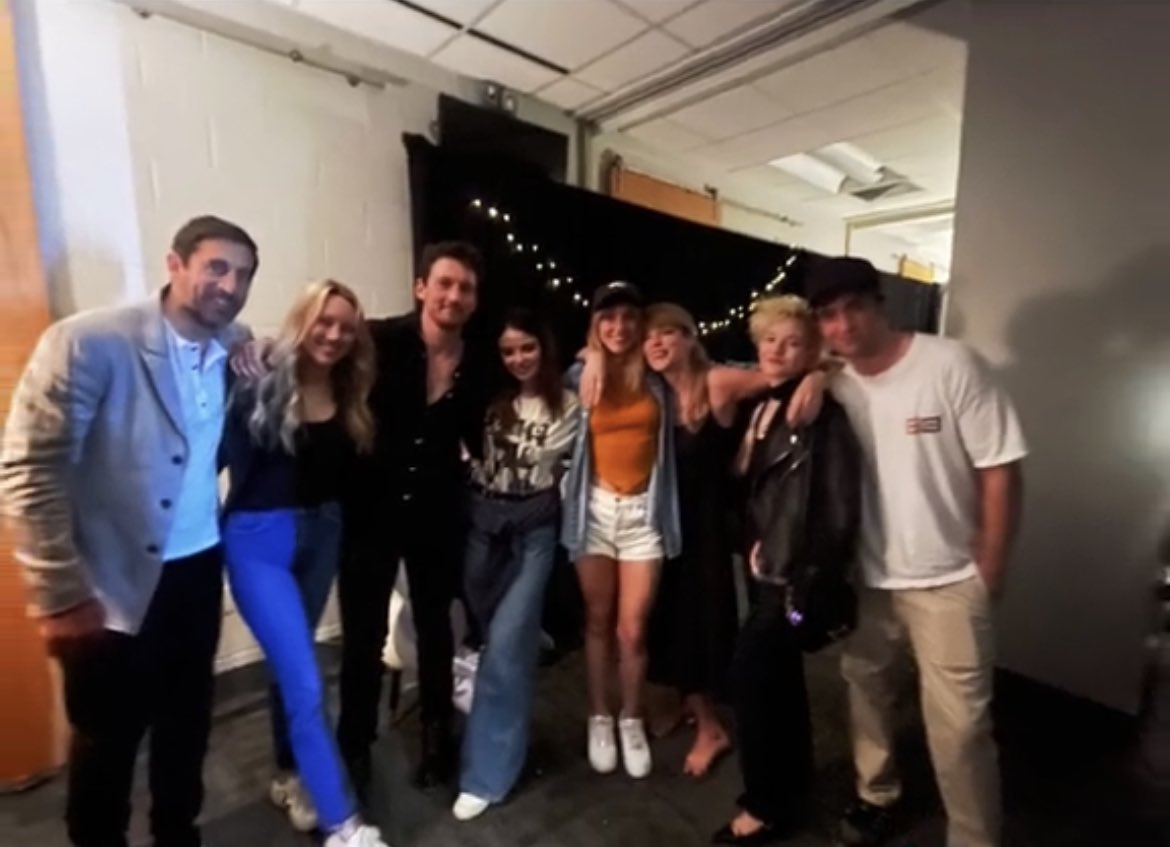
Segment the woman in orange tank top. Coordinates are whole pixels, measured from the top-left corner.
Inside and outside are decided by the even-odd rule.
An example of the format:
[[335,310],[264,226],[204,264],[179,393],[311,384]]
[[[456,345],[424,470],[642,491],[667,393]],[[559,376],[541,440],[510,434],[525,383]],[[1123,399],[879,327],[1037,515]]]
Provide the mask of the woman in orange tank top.
[[[677,554],[680,542],[673,448],[673,409],[661,378],[645,369],[642,353],[644,318],[640,292],[628,283],[611,283],[596,291],[588,344],[603,364],[605,375],[602,395],[584,415],[565,495],[565,523],[562,540],[575,560],[585,604],[585,648],[590,706],[587,755],[594,770],[604,773],[616,769],[619,743],[626,772],[635,779],[648,775],[652,765],[642,717],[642,694],[647,666],[645,633],[663,559]],[[607,696],[615,631],[619,658],[621,710],[615,723]]]

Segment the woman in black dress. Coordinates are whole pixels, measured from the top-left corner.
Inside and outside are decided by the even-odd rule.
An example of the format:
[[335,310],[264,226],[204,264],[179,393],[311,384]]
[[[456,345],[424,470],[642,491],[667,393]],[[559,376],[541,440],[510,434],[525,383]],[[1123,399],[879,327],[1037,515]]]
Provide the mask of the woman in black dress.
[[684,762],[684,773],[697,777],[704,775],[714,761],[731,747],[731,738],[715,711],[715,701],[725,690],[738,627],[729,521],[731,465],[739,442],[733,427],[738,402],[767,388],[767,379],[758,371],[712,365],[706,356],[691,315],[675,304],[665,303],[650,306],[644,352],[649,367],[663,375],[672,388],[677,407],[676,452],[682,531],[682,554],[665,566],[648,633],[651,681],[678,690],[696,724],[695,740]]

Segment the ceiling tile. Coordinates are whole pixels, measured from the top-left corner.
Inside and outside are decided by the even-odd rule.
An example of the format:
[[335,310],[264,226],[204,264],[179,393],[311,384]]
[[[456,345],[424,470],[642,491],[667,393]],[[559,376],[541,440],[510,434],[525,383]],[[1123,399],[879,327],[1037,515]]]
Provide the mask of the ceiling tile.
[[944,153],[957,154],[960,144],[961,122],[948,116],[933,116],[922,120],[888,129],[848,137],[844,139],[857,145],[876,158],[884,162],[911,156]]
[[765,163],[773,159],[800,152],[835,141],[831,134],[809,117],[800,116],[697,150],[694,155],[710,158],[712,162],[729,170]]
[[473,21],[486,10],[495,4],[498,0],[410,0],[413,4],[427,9],[464,25]]
[[657,29],[648,31],[631,42],[606,55],[577,72],[576,76],[589,83],[610,92],[653,71],[663,68],[690,52],[690,48]]
[[908,75],[926,72],[942,66],[965,64],[967,52],[966,43],[960,39],[906,22],[895,22],[882,27],[870,35],[869,39],[890,61],[895,63]]
[[756,80],[756,86],[796,114],[809,112],[894,83],[906,78],[907,74],[870,40],[871,36],[864,36],[815,55]]
[[537,92],[536,96],[540,99],[567,110],[574,110],[604,93],[603,92],[572,77],[564,77]]
[[675,152],[685,151],[708,144],[711,139],[665,119],[658,119],[636,127],[625,133],[644,143],[664,151]]
[[671,121],[716,140],[727,139],[783,120],[790,115],[789,111],[751,86],[741,86],[684,108],[670,115]]
[[560,66],[574,69],[622,44],[646,29],[646,23],[625,9],[607,0],[590,0],[586,2],[550,2],[538,0],[506,0],[476,24],[476,29]]
[[297,10],[345,31],[418,55],[426,55],[440,46],[454,34],[456,30],[421,13],[385,0],[301,0],[296,6]]
[[543,66],[470,35],[462,35],[431,57],[433,61],[450,69],[474,78],[494,81],[506,86],[528,93],[560,78],[559,74]]
[[707,0],[666,23],[664,28],[695,47],[703,47],[753,22],[761,22],[770,18],[785,7],[793,4],[793,0]]
[[839,103],[814,113],[817,122],[831,132],[837,140],[913,123],[939,113],[939,108],[924,90],[924,84],[917,79],[911,79]]
[[766,165],[753,165],[748,167],[735,170],[734,176],[740,179],[751,180],[754,184],[770,188],[786,186],[790,186],[798,182],[798,178],[779,169]]
[[696,5],[702,0],[617,0],[623,5],[633,10],[649,21],[656,23],[678,14],[688,8]]
[[961,120],[965,95],[965,66],[944,66],[924,75],[924,81],[930,89],[933,97],[941,109],[956,119]]

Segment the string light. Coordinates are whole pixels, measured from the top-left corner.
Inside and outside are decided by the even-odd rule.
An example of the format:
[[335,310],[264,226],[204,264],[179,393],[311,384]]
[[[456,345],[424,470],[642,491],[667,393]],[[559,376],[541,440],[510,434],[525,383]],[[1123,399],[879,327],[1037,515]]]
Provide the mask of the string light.
[[766,284],[762,293],[757,290],[751,290],[748,304],[729,308],[729,318],[716,321],[700,321],[698,325],[700,334],[704,336],[713,334],[730,328],[733,324],[733,320],[742,321],[749,315],[757,302],[764,296],[769,295],[782,285],[786,279],[790,268],[796,261],[799,255],[793,250],[786,258],[778,269],[775,277]]
[[[481,198],[473,198],[470,203],[470,209],[480,212],[486,212],[487,217],[493,221],[511,225],[512,217],[510,213],[502,210],[495,206],[486,205]],[[516,233],[509,226],[504,235],[505,239],[515,253],[531,252],[535,256],[539,251],[539,244],[533,243],[526,248],[522,241],[518,241]],[[560,289],[563,283],[567,286],[573,286],[573,277],[553,277],[547,281],[547,286],[553,289]],[[584,308],[589,308],[589,299],[574,290],[572,294],[572,299],[575,304]],[[545,262],[539,261],[534,264],[537,271],[545,270]],[[555,270],[556,262],[548,259],[547,264],[548,270]]]
[[[728,308],[726,316],[715,320],[706,319],[697,321],[700,335],[705,336],[724,331],[745,320],[760,299],[773,293],[785,282],[789,271],[799,256],[795,249],[786,256],[774,278],[764,285],[763,290],[752,289],[747,303]],[[486,206],[481,198],[473,198],[470,203],[471,210],[484,211],[491,220],[511,225],[512,215],[494,206]],[[559,290],[563,287],[572,288],[575,280],[572,276],[558,276],[547,280],[548,288]],[[516,240],[516,235],[510,228],[503,234],[515,253],[526,252],[524,243]],[[571,294],[572,302],[584,308],[589,308],[589,298],[574,290]],[[536,271],[556,270],[558,266],[553,259],[535,262]],[[533,243],[528,246],[527,251],[535,255],[539,252],[539,244]]]

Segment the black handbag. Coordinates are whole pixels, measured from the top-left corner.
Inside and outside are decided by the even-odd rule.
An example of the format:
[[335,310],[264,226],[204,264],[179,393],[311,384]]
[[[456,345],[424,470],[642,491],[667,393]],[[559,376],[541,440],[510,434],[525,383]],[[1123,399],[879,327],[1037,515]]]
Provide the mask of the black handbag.
[[815,653],[827,646],[848,636],[856,629],[858,613],[857,594],[848,580],[835,575],[826,575],[814,568],[799,585],[789,586],[786,601],[786,613],[790,624],[796,632],[798,642],[804,652]]

